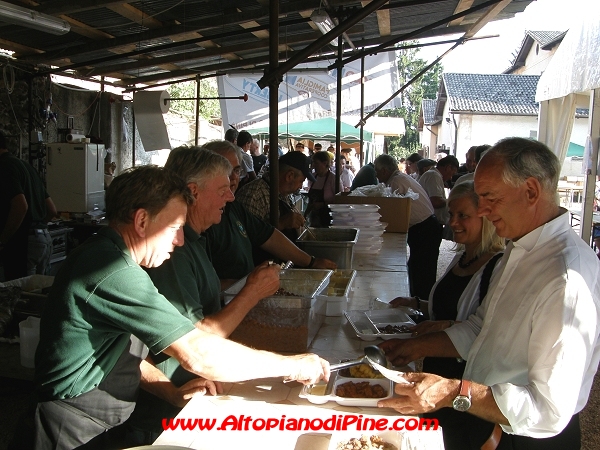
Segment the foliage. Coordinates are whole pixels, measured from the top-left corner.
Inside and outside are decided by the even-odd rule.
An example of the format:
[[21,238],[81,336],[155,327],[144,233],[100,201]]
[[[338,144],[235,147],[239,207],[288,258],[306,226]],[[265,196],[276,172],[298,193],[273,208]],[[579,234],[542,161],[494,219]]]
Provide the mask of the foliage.
[[[196,81],[187,81],[171,85],[167,89],[171,98],[196,98]],[[195,100],[181,100],[171,102],[170,112],[177,113],[189,118],[194,119],[196,111],[196,104]],[[219,101],[217,100],[200,100],[200,104],[199,113],[200,117],[207,119],[218,117],[221,115]],[[218,97],[218,89],[215,79],[204,79],[200,81],[200,98],[207,97]]]
[[[422,99],[435,99],[437,94],[442,72],[444,67],[438,62],[422,76],[416,80],[399,95],[401,107],[387,110],[380,111],[378,116],[397,117],[405,118],[406,131],[403,136],[387,138],[388,153],[398,160],[420,150],[418,127],[419,114],[421,107]],[[418,57],[419,49],[418,48],[401,49],[397,51],[398,70],[400,86],[403,86],[412,79],[430,63]],[[416,40],[403,43],[407,45],[417,44]]]

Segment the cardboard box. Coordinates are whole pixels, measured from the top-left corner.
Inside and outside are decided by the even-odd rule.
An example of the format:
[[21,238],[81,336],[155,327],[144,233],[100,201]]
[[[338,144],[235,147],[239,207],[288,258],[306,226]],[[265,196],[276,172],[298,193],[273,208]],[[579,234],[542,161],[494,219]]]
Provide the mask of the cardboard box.
[[334,204],[376,204],[380,206],[379,212],[381,216],[381,221],[387,223],[386,232],[394,232],[407,233],[409,226],[410,212],[412,199],[408,198],[380,197],[371,197],[340,195],[335,196]]

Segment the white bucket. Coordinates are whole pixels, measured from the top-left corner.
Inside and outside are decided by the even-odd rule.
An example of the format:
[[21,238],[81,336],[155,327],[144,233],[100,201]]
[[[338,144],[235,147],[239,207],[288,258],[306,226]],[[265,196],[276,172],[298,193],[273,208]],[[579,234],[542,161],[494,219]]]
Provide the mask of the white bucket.
[[34,368],[34,359],[36,350],[39,340],[40,318],[29,316],[27,319],[19,323],[20,341],[20,360],[23,367]]

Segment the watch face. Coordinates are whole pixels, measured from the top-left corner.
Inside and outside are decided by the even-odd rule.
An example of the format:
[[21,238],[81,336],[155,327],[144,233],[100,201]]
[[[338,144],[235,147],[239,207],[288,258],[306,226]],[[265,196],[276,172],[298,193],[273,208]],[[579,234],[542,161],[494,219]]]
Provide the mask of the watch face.
[[459,395],[454,399],[453,403],[453,407],[455,410],[463,412],[468,410],[471,406],[471,401],[468,397]]

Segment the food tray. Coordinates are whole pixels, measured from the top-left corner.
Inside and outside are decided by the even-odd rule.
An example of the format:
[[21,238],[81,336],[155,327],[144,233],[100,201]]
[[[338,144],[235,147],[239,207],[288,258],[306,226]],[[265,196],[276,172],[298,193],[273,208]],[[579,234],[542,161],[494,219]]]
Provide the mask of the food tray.
[[[329,445],[327,450],[337,450],[339,444],[345,443],[354,438],[359,439],[364,435],[369,437],[372,436],[378,436],[393,447],[394,450],[402,450],[406,448],[408,449],[414,447],[404,447],[402,444],[404,439],[401,433],[397,431],[388,430],[384,431],[345,431],[332,433],[330,440]],[[418,447],[422,449],[427,447]]]
[[327,301],[326,316],[342,316],[343,312],[347,307],[350,293],[352,289],[352,284],[356,276],[356,270],[341,269],[334,271],[330,278],[327,286],[317,298]]
[[[275,295],[267,297],[260,301],[259,304],[264,307],[293,308],[305,308],[310,307],[310,300],[319,294],[326,287],[333,272],[332,270],[316,269],[288,269],[280,271],[280,288],[297,295],[293,296]],[[246,276],[224,291],[224,301],[227,305],[241,290],[246,282]]]
[[[394,393],[394,383],[388,379],[374,378],[348,378],[340,376],[338,372],[331,376],[328,385],[320,384],[312,386],[304,386],[298,396],[306,399],[310,402],[316,404],[323,404],[327,402],[332,401],[344,406],[377,407],[377,402],[381,400],[393,397]],[[352,398],[342,397],[335,395],[336,388],[340,385],[351,381],[355,383],[368,382],[372,385],[381,385],[387,392],[387,396],[380,398]],[[316,395],[312,392],[324,392],[324,395]]]
[[366,310],[346,311],[343,313],[359,338],[366,341],[372,341],[378,339],[382,339],[386,340],[393,339],[406,339],[411,337],[411,333],[395,333],[391,334],[381,333],[377,327],[383,327],[387,325],[410,326],[414,326],[415,322],[403,311],[399,309],[384,309],[382,310]]

